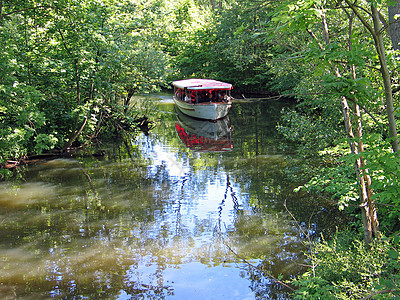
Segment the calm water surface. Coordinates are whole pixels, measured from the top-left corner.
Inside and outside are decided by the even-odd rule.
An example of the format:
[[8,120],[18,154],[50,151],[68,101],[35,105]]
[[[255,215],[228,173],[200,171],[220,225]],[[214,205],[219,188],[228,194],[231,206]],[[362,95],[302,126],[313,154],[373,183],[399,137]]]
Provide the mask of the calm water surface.
[[170,95],[142,97],[160,112],[157,126],[147,135],[141,134],[135,139],[115,142],[112,146],[101,145],[106,155],[97,158],[82,152],[78,157],[40,162],[18,170],[13,179],[0,185],[0,298],[39,299],[96,299],[100,298],[117,299],[290,299],[290,293],[287,289],[273,280],[268,274],[289,278],[304,271],[300,265],[305,262],[302,254],[304,237],[283,206],[284,201],[300,224],[314,234],[332,226],[334,211],[320,200],[292,192],[298,183],[285,177],[287,147],[277,134],[275,128],[279,113],[285,103],[267,101],[235,102],[228,118],[216,123],[195,121],[176,113]]

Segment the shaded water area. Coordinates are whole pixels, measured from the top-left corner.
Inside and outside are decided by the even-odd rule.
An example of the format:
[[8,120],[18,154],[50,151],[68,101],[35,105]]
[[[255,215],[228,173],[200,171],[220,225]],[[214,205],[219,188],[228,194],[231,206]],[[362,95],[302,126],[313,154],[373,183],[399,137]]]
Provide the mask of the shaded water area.
[[[78,157],[40,162],[17,170],[14,179],[0,184],[0,298],[8,299],[96,299],[100,298],[115,299],[290,299],[290,291],[270,277],[281,275],[287,279],[304,272],[303,242],[305,237],[295,224],[301,225],[309,234],[317,235],[322,231],[328,231],[338,222],[339,214],[320,199],[292,191],[299,183],[287,178],[282,171],[288,164],[286,156],[288,149],[275,130],[280,111],[287,103],[276,101],[235,101],[228,118],[216,123],[191,120],[175,111],[170,95],[143,96],[159,113],[158,125],[147,135],[142,133],[130,140],[117,142],[110,146],[103,145],[104,156],[96,157],[82,153]],[[284,207],[284,202],[298,222],[293,220]]]

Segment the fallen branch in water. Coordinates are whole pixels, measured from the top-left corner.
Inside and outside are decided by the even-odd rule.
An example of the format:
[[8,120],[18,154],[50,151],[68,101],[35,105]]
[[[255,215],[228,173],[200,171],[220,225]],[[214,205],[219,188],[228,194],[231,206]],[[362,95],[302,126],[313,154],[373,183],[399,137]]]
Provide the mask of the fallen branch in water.
[[[297,220],[287,207],[286,200],[284,202],[284,206],[286,210],[291,217],[295,222],[298,228],[302,234],[306,237],[308,241],[310,254],[311,258],[312,265],[309,267],[311,267],[313,272],[313,276],[315,277],[315,270],[318,264],[315,264],[314,258],[315,256],[313,245],[310,234],[305,232],[298,221]],[[313,213],[312,213],[309,219],[309,226],[310,226],[312,217],[313,217]],[[303,244],[307,247],[307,246],[304,242]],[[310,231],[310,228],[309,229],[308,231]]]
[[288,285],[283,282],[268,272],[254,265],[238,254],[229,246],[222,236],[221,236],[223,243],[234,255],[245,263],[249,266],[261,272],[278,283],[284,286],[293,292],[296,291],[295,289]]
[[[87,123],[87,118],[86,116],[80,128],[63,148],[64,149],[54,149],[46,153],[30,155],[26,155],[20,158],[16,159],[11,159],[4,162],[0,164],[0,169],[12,170],[20,166],[26,165],[32,163],[59,158],[71,157],[74,153],[82,149],[89,144],[92,140],[96,139],[101,129],[100,125],[103,121],[105,117],[101,116],[99,121],[98,126],[93,134],[89,137],[87,139],[85,143],[76,147],[72,147],[73,142],[75,141],[82,132],[84,128]],[[148,135],[150,130],[155,127],[155,123],[151,121],[146,117],[142,117],[135,120],[134,121],[135,126],[141,130],[145,135]],[[130,129],[125,128],[119,124],[114,124],[117,129],[126,132]],[[97,156],[94,153],[93,156]],[[0,180],[2,179],[0,175]]]

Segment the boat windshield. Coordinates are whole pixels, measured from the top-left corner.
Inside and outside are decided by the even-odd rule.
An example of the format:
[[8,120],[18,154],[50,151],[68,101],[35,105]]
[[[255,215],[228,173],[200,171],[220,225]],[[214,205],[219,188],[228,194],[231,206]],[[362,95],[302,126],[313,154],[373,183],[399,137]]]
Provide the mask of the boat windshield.
[[182,89],[175,87],[175,92],[174,94],[176,99],[182,101],[193,104],[197,103],[216,102],[229,102],[231,99],[231,95],[230,90],[211,89],[203,90],[190,90],[187,88]]

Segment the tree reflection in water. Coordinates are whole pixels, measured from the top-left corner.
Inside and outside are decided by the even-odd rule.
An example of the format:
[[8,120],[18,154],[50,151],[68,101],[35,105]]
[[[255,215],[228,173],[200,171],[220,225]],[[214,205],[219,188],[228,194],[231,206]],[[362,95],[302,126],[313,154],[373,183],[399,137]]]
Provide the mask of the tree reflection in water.
[[266,275],[290,277],[304,271],[299,265],[304,262],[302,238],[283,206],[284,200],[300,222],[307,222],[314,211],[320,211],[312,221],[315,234],[323,229],[319,224],[330,227],[328,220],[337,217],[323,201],[292,192],[296,184],[286,179],[281,171],[287,163],[277,144],[282,142],[276,134],[274,126],[280,108],[278,104],[253,103],[252,114],[246,114],[247,104],[237,103],[231,111],[233,149],[222,152],[196,152],[186,147],[175,131],[175,117],[171,104],[164,102],[160,105],[162,123],[148,135],[114,144],[106,149],[104,158],[96,158],[84,155],[71,159],[59,159],[19,169],[12,183],[0,183],[0,297],[39,298],[53,298],[186,299],[252,299],[289,298],[288,290]]

